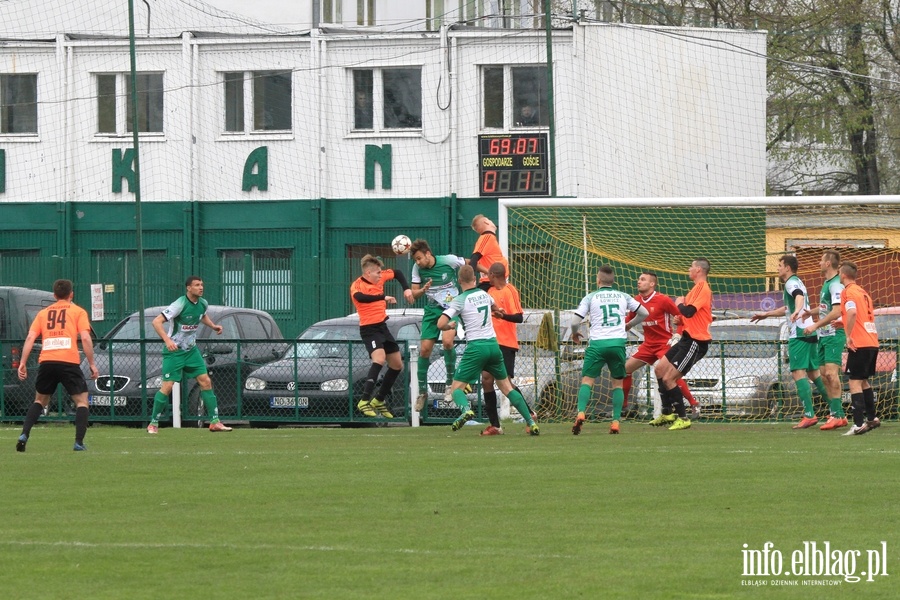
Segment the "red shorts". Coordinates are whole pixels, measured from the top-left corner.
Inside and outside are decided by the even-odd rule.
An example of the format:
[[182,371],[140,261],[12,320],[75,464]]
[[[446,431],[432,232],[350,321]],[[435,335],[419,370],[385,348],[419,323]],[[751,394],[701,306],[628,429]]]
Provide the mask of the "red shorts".
[[645,344],[641,344],[636,351],[630,358],[638,360],[647,364],[652,365],[659,359],[663,357],[670,348],[668,345],[656,346],[648,346]]

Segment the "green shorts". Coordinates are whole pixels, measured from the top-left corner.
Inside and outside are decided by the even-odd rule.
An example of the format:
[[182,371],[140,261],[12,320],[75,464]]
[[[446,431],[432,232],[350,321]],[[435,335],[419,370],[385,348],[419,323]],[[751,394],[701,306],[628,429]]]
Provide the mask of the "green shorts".
[[181,381],[183,377],[190,378],[195,378],[200,375],[207,374],[207,366],[198,348],[195,346],[189,350],[163,351],[162,369],[163,381]]
[[843,354],[846,343],[846,334],[844,329],[837,329],[834,335],[821,337],[818,340],[818,357],[820,365],[831,364],[842,365]]
[[485,340],[475,340],[467,343],[465,350],[454,374],[454,381],[461,381],[469,383],[474,383],[480,380],[482,371],[487,371],[498,381],[509,378],[508,377],[502,352],[495,338]]
[[[420,339],[425,340],[435,340],[440,339],[443,332],[437,328],[437,324],[440,317],[443,313],[443,308],[432,306],[426,306],[424,309],[424,315],[421,327],[421,332]],[[451,322],[458,322],[458,317],[451,319]]]
[[626,374],[625,364],[626,360],[625,340],[591,340],[585,352],[582,373],[582,377],[598,378],[604,365],[609,369],[610,377],[614,379],[623,379]]
[[805,341],[800,339],[788,339],[789,367],[791,371],[802,370],[814,370],[819,368],[818,347],[817,343]]

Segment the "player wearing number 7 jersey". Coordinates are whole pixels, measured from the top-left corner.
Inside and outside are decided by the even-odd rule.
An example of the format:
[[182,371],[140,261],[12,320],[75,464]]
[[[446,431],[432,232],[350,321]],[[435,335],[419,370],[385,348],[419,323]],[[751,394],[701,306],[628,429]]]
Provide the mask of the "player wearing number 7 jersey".
[[23,347],[18,370],[19,379],[26,380],[28,358],[38,337],[42,339],[38,373],[35,385],[36,394],[34,403],[29,407],[24,420],[22,432],[17,441],[16,451],[24,452],[32,428],[48,405],[51,397],[61,383],[76,404],[75,419],[75,451],[86,450],[83,441],[88,425],[89,410],[87,385],[80,364],[78,344],[80,338],[92,379],[98,378],[98,372],[94,359],[90,324],[86,311],[73,303],[73,285],[70,280],[60,279],[54,283],[53,290],[56,302],[38,312],[31,326]]
[[[599,269],[597,276],[598,290],[585,296],[575,311],[575,317],[572,323],[572,340],[580,344],[579,327],[584,318],[590,317],[590,341],[584,356],[581,385],[578,392],[577,408],[578,412],[572,431],[574,435],[580,434],[582,426],[586,420],[585,411],[592,394],[594,383],[605,364],[608,368],[612,382],[613,421],[610,428],[610,434],[619,434],[619,421],[624,400],[623,380],[626,375],[626,355],[625,351],[627,331],[644,320],[649,314],[648,310],[628,294],[612,288],[615,278],[614,270],[607,264]],[[634,313],[634,317],[626,324],[627,313]]]

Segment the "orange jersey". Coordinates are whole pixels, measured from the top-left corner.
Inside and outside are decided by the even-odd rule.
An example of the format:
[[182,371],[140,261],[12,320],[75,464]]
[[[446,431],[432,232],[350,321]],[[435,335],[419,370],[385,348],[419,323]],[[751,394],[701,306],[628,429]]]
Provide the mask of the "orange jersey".
[[39,357],[39,363],[50,361],[80,364],[81,360],[78,349],[79,333],[91,330],[87,313],[84,309],[66,300],[57,300],[55,303],[39,311],[30,328],[30,332],[36,333],[42,339],[42,345]]
[[706,280],[695,284],[684,299],[684,304],[696,307],[696,313],[691,317],[682,316],[683,330],[693,339],[697,341],[711,341],[710,326],[712,319],[712,295],[711,288]]
[[[474,248],[473,253],[478,253],[482,255],[477,264],[488,270],[492,264],[498,262],[505,264],[508,280],[510,278],[509,265],[507,259],[503,256],[496,233],[491,232],[485,232],[479,236]],[[488,281],[486,273],[480,273],[480,281]]]
[[857,284],[851,282],[841,293],[841,315],[843,323],[847,324],[847,308],[856,308],[856,319],[853,325],[852,331],[846,331],[847,337],[859,348],[878,347],[879,345],[874,319],[873,306],[871,298],[867,292]]
[[381,323],[387,319],[386,310],[386,301],[383,299],[373,302],[360,302],[354,297],[357,292],[367,295],[377,296],[378,295],[384,295],[384,284],[388,281],[394,279],[394,271],[391,269],[383,269],[380,283],[374,284],[361,277],[357,278],[350,286],[350,295],[359,317],[360,326],[375,324]]
[[[521,314],[523,312],[518,291],[514,288],[512,284],[506,284],[503,289],[498,289],[492,286],[488,291],[489,295],[493,298],[495,304],[504,310],[506,314]],[[492,317],[494,329],[497,341],[500,346],[518,349],[519,348],[516,329],[517,323]]]

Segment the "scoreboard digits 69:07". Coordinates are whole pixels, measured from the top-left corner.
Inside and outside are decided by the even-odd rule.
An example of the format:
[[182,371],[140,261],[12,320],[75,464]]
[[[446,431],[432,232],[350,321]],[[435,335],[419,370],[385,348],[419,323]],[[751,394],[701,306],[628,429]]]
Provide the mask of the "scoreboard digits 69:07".
[[549,175],[547,159],[548,138],[546,133],[513,133],[511,134],[489,134],[479,135],[480,196],[549,196]]

